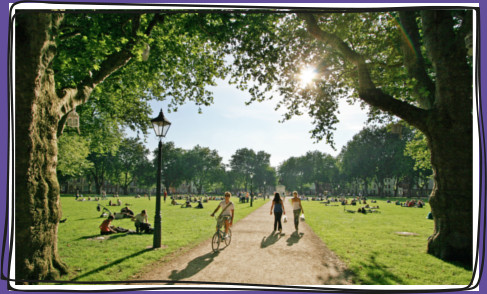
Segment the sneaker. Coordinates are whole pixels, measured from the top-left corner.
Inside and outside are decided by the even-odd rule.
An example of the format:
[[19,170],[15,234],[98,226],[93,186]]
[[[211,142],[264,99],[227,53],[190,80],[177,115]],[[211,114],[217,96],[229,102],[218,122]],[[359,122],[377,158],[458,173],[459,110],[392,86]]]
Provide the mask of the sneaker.
[[282,229],[280,229],[279,232],[280,235],[282,233]]

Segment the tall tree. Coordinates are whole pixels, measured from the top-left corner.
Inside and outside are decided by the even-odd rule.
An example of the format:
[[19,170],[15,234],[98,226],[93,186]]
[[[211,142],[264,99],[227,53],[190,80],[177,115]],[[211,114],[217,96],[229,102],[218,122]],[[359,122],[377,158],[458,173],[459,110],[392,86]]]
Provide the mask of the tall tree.
[[[315,120],[315,128],[312,132],[313,137],[330,141],[337,120],[336,113],[339,98],[351,97],[371,106],[371,116],[385,112],[400,118],[425,134],[430,151],[435,183],[430,199],[435,225],[434,231],[428,240],[428,252],[444,260],[459,261],[467,265],[472,265],[472,204],[472,59],[467,50],[466,37],[472,35],[472,21],[474,10],[403,10],[399,12],[341,13],[327,12],[288,14],[280,22],[265,18],[261,27],[268,27],[259,33],[249,34],[243,29],[233,33],[236,40],[232,49],[234,60],[233,82],[239,83],[253,95],[252,100],[260,101],[269,98],[265,93],[278,92],[282,98],[278,104],[288,108],[287,119],[306,110]],[[309,88],[300,87],[298,77],[302,67],[313,64],[317,69],[317,77]],[[248,75],[253,77],[253,84],[248,83]]]
[[191,177],[187,180],[194,181],[197,186],[198,193],[202,195],[203,188],[208,189],[212,183],[216,180],[216,176],[220,173],[221,169],[222,159],[218,154],[217,150],[211,150],[207,147],[202,147],[198,145],[186,153],[186,159],[188,162],[188,168],[191,172]]
[[60,183],[64,182],[71,178],[83,176],[92,166],[92,163],[87,158],[89,154],[89,142],[85,139],[72,132],[61,137],[58,143],[58,161],[57,172]]
[[[231,155],[230,164],[231,169],[234,173],[238,182],[242,184],[244,189],[247,191],[250,181],[251,175],[255,173],[256,158],[256,154],[254,150],[246,148],[243,148],[236,150],[235,154]],[[241,188],[241,186],[238,187]]]
[[[161,172],[162,182],[167,190],[171,187],[177,186],[189,177],[188,173],[191,172],[186,168],[185,153],[187,152],[182,149],[175,146],[174,142],[166,142],[162,144]],[[157,167],[158,153],[158,149],[153,150],[153,163],[155,167]]]
[[[24,248],[16,251],[16,278],[31,284],[38,280],[56,279],[59,275],[67,272],[66,265],[61,261],[57,252],[57,230],[61,212],[59,204],[59,187],[56,175],[57,151],[57,139],[63,130],[67,115],[77,107],[87,102],[93,93],[99,91],[98,99],[106,99],[111,92],[129,102],[136,97],[163,99],[170,97],[174,108],[185,100],[194,101],[200,105],[212,103],[212,96],[204,87],[215,83],[214,77],[223,77],[225,70],[222,51],[206,35],[211,35],[213,24],[206,14],[100,13],[79,10],[75,13],[45,12],[22,10],[15,13],[15,97],[16,101],[15,140],[22,143],[15,146],[16,193],[15,200],[15,217],[16,248]],[[126,111],[128,117],[139,113]],[[144,121],[136,119],[146,124],[150,120],[146,117]],[[150,54],[144,53],[150,46]],[[148,62],[143,61],[148,55]]]
[[115,156],[115,164],[119,165],[118,172],[114,173],[114,177],[123,189],[124,194],[127,195],[129,186],[136,178],[136,172],[139,166],[148,156],[149,152],[139,140],[135,138],[127,138],[122,140],[121,144]]

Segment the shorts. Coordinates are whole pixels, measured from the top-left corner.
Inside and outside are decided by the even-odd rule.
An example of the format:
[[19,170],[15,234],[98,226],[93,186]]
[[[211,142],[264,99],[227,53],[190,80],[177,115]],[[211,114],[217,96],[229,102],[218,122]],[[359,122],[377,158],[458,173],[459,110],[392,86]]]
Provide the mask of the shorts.
[[224,216],[220,216],[218,217],[217,226],[218,228],[222,226],[224,222],[224,221],[229,220],[231,220],[231,216],[229,215],[222,215]]

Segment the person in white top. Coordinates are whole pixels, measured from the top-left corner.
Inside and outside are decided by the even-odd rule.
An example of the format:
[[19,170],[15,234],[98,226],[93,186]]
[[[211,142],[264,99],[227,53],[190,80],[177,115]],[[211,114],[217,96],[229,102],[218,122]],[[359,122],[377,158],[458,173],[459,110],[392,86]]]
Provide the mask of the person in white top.
[[231,193],[229,192],[225,192],[225,200],[222,200],[219,204],[215,210],[211,215],[213,217],[218,210],[222,207],[222,211],[218,219],[217,228],[220,227],[222,221],[226,222],[225,223],[225,236],[227,236],[229,228],[229,227],[233,225],[234,213],[234,206],[233,202],[230,201]]
[[300,213],[304,213],[304,211],[301,204],[301,200],[298,196],[298,195],[297,191],[294,191],[293,194],[293,198],[291,199],[293,208],[294,222],[296,233],[298,230]]
[[147,210],[142,210],[140,214],[135,215],[132,219],[135,223],[136,231],[137,233],[143,231],[143,232],[147,230],[150,226],[148,223],[148,217],[146,211]]

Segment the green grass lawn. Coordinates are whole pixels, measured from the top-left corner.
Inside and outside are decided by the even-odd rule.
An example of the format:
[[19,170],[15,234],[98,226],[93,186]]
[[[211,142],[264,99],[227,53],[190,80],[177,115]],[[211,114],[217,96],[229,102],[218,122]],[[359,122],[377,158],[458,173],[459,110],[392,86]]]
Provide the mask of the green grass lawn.
[[[128,281],[145,266],[163,258],[171,253],[177,253],[182,248],[190,248],[211,237],[214,232],[215,219],[210,216],[220,201],[212,201],[204,204],[204,209],[184,208],[169,205],[170,199],[165,203],[161,200],[162,230],[162,248],[157,250],[151,250],[154,235],[142,234],[128,234],[122,233],[111,235],[109,239],[100,240],[99,226],[104,219],[96,209],[98,203],[117,213],[127,203],[131,204],[130,208],[137,214],[143,209],[147,210],[149,221],[152,225],[155,213],[155,197],[148,198],[121,197],[122,206],[108,207],[108,201],[115,199],[109,196],[107,200],[99,201],[76,201],[72,197],[61,197],[61,202],[63,214],[61,218],[67,218],[67,222],[59,224],[58,237],[58,248],[61,259],[69,266],[69,274],[63,277],[63,280],[82,281]],[[244,217],[265,203],[263,200],[255,200],[252,208],[248,203],[244,204],[238,203],[237,197],[231,197],[235,205],[235,222]],[[111,222],[115,226],[135,230],[134,223],[129,219],[122,219]],[[212,251],[209,246],[208,252]],[[183,199],[177,201],[182,203]]]
[[[305,212],[306,222],[325,243],[333,251],[342,259],[355,274],[354,284],[377,285],[468,285],[472,277],[472,271],[463,268],[443,261],[426,253],[427,245],[427,238],[433,233],[434,221],[426,218],[430,208],[428,203],[424,208],[410,208],[397,206],[393,203],[389,204],[378,199],[377,204],[372,204],[368,201],[369,205],[374,206],[379,205],[381,213],[362,214],[344,212],[344,206],[326,206],[318,201],[303,201],[302,204]],[[410,232],[418,235],[406,236],[399,235],[395,232]],[[356,210],[361,206],[353,206],[347,205],[345,209]]]

